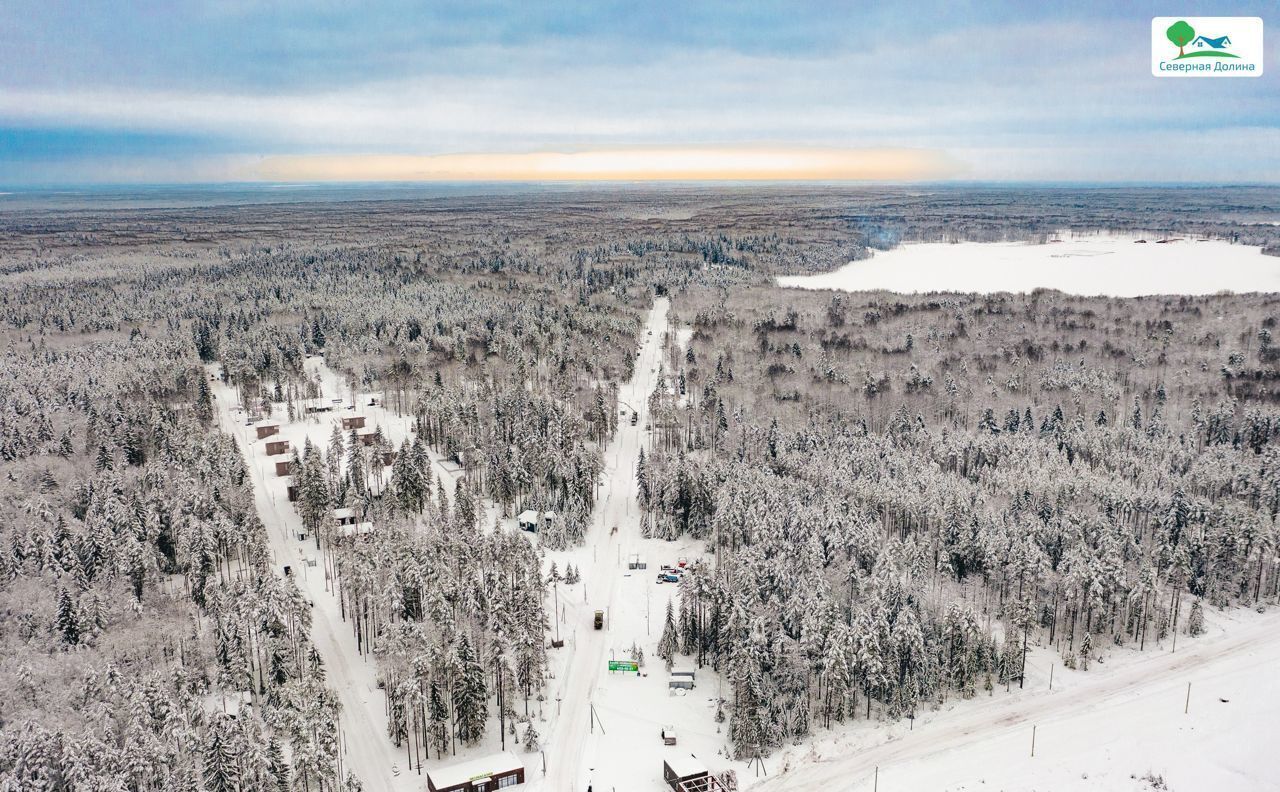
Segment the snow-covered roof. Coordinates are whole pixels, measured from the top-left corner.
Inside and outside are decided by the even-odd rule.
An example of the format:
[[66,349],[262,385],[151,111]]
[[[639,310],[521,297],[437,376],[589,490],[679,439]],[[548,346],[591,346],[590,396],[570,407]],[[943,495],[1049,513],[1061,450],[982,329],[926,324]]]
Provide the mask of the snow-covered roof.
[[278,427],[280,424],[276,421],[268,419],[261,419],[253,425],[256,427]]
[[501,752],[468,760],[444,767],[428,770],[428,778],[437,789],[450,787],[462,784],[474,779],[506,774],[524,767],[524,763],[511,752]]
[[355,512],[354,508],[348,507],[341,508],[335,508],[333,511],[333,517],[336,519],[346,519],[354,516]]
[[708,768],[692,754],[665,754],[664,760],[669,769],[681,779],[700,774],[704,774],[709,772]]

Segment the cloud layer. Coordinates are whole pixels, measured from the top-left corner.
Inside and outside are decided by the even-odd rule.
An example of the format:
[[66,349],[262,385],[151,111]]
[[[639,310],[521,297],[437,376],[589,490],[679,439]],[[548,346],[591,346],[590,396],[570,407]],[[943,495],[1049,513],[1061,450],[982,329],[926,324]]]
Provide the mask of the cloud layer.
[[649,163],[632,160],[625,172],[664,167],[657,152],[770,150],[907,151],[932,163],[921,178],[1218,181],[1280,181],[1280,92],[1270,75],[1250,80],[1156,80],[1149,75],[1149,15],[1120,13],[1103,4],[1041,10],[1020,5],[931,3],[911,11],[845,4],[703,3],[672,9],[604,2],[531,9],[529,3],[433,3],[427,12],[411,4],[367,13],[340,3],[187,3],[121,13],[118,6],[92,2],[74,7],[15,0],[0,16],[0,143],[0,183],[171,178],[186,168],[201,178],[279,178],[308,167],[394,174],[393,163],[428,172],[445,156],[481,154],[519,170],[529,164],[501,158],[530,153],[653,152]]

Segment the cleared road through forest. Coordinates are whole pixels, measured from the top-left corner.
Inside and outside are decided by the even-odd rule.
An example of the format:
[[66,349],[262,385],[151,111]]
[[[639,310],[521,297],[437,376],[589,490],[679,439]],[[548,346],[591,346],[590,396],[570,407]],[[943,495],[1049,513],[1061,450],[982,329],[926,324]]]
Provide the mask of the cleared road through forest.
[[[642,345],[631,380],[621,386],[619,397],[624,406],[640,411],[639,421],[633,426],[628,419],[620,420],[617,433],[604,454],[606,473],[610,478],[603,501],[597,503],[586,541],[593,554],[580,566],[588,601],[576,633],[578,642],[562,683],[561,714],[544,743],[548,774],[542,779],[531,773],[534,788],[557,792],[579,792],[586,789],[592,778],[598,728],[592,734],[590,704],[599,678],[606,673],[606,655],[610,637],[607,630],[595,631],[590,621],[594,609],[611,611],[620,577],[614,563],[617,544],[628,536],[639,537],[639,503],[635,474],[639,453],[647,438],[648,398],[657,383],[662,358],[661,343],[670,301],[659,297],[649,313],[642,336]],[[615,525],[619,534],[610,533]]]

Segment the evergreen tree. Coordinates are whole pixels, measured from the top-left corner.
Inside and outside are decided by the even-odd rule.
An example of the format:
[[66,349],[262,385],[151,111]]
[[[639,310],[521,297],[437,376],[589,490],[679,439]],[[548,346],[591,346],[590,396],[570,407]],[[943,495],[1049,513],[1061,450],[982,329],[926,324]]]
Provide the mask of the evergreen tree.
[[658,654],[666,663],[668,671],[672,667],[674,656],[678,650],[678,635],[675,620],[673,603],[669,598],[667,606],[663,632],[658,645]]
[[80,638],[79,618],[75,604],[66,588],[59,590],[55,624],[62,637],[62,641],[67,644],[74,645],[78,643]]

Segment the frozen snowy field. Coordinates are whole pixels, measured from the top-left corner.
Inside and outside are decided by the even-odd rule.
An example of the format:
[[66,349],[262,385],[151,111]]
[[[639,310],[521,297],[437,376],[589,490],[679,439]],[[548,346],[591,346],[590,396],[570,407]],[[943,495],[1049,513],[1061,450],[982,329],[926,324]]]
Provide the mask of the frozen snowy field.
[[1029,292],[1042,287],[1073,294],[1132,297],[1155,294],[1213,294],[1221,291],[1244,292],[1280,292],[1280,258],[1261,255],[1261,248],[1232,244],[1219,240],[1197,240],[1184,238],[1159,244],[1159,236],[1062,235],[1061,241],[1045,243],[909,243],[822,275],[779,277],[780,286],[851,291],[885,290],[908,293],[940,291],[961,292]]

